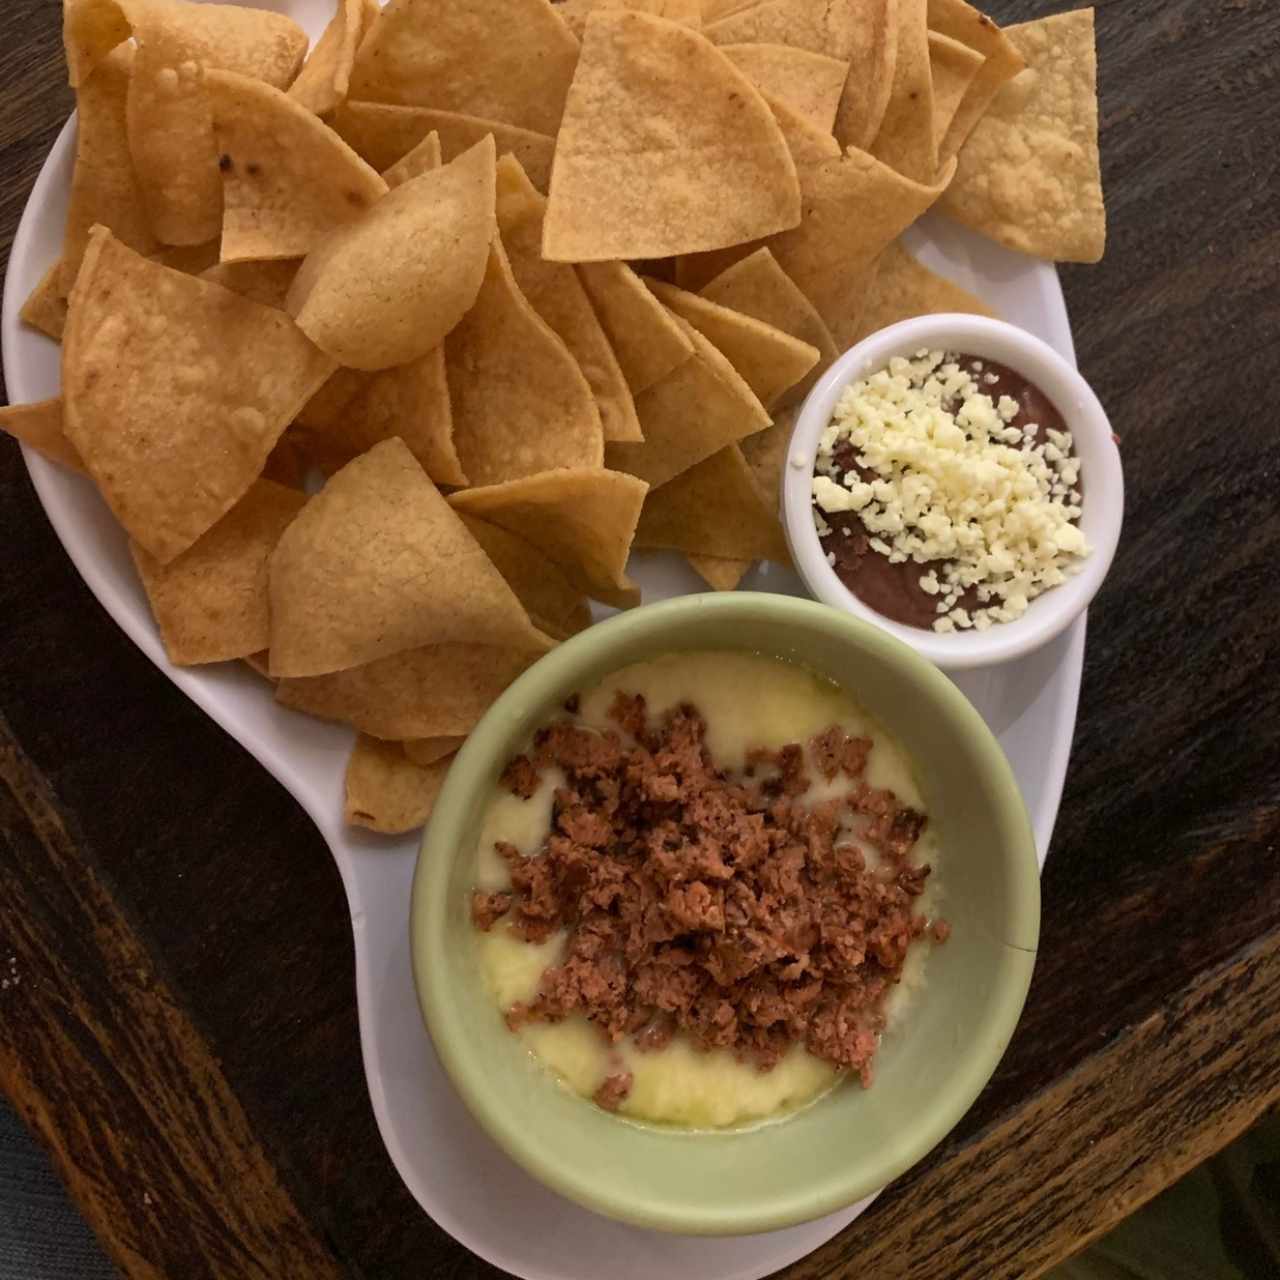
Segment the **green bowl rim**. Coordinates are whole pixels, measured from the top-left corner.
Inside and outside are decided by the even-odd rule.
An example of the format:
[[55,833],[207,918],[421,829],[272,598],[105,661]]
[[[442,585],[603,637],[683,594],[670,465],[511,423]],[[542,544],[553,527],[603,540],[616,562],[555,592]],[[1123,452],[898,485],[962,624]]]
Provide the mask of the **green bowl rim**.
[[[526,1136],[498,1119],[480,1073],[471,1068],[453,1041],[459,1029],[452,1012],[444,946],[449,874],[458,841],[453,834],[472,817],[476,790],[509,730],[513,709],[551,701],[548,692],[608,650],[634,638],[662,640],[668,651],[678,651],[680,621],[691,614],[750,615],[785,632],[792,627],[816,628],[903,669],[942,713],[958,721],[972,745],[975,768],[988,779],[998,799],[998,824],[1008,830],[1016,852],[1009,862],[1011,917],[1038,940],[1040,904],[1039,867],[1030,820],[1009,763],[990,728],[950,679],[908,646],[869,623],[811,600],[760,592],[695,594],[635,608],[584,630],[539,659],[501,695],[470,734],[449,771],[420,844],[411,893],[409,936],[414,983],[426,1029],[453,1085],[481,1129],[518,1165],[549,1188],[591,1210],[638,1227],[691,1235],[731,1235],[776,1230],[831,1214],[885,1187],[937,1146],[969,1109],[996,1070],[1020,1017],[1034,968],[1035,948],[1007,942],[1008,962],[998,971],[991,1008],[946,1088],[922,1109],[911,1139],[893,1159],[866,1156],[807,1190],[798,1170],[796,1193],[765,1206],[750,1203],[714,1210],[688,1203],[638,1206],[626,1192],[615,1194],[593,1183],[590,1170],[567,1168]],[[691,1140],[676,1130],[672,1140]]]

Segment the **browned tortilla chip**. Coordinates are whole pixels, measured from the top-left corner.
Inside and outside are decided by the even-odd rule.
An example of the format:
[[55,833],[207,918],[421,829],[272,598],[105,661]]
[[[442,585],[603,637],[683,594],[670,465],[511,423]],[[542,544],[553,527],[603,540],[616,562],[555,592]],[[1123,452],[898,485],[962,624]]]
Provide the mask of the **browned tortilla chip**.
[[607,336],[633,396],[653,385],[692,355],[694,347],[682,328],[650,292],[632,269],[622,261],[578,265],[576,271]]
[[550,135],[556,134],[578,53],[578,44],[547,0],[390,0],[360,46],[350,84],[351,99],[425,106],[491,118]]
[[567,347],[590,386],[600,417],[605,440],[640,441],[642,435],[632,396],[613,350],[572,265],[544,261],[540,252],[546,200],[531,183],[513,155],[501,158],[497,170],[497,223],[516,283],[524,297]]
[[778,400],[779,405],[795,404],[804,397],[813,383],[839,354],[830,332],[815,308],[778,264],[768,248],[761,248],[714,277],[701,291],[703,297],[721,305],[754,317],[818,349],[819,359],[810,372]]
[[61,263],[56,261],[44,274],[21,308],[20,317],[23,322],[43,333],[55,341],[61,342],[66,323],[67,311],[66,297],[61,291],[59,279]]
[[938,167],[933,132],[934,111],[925,0],[892,0],[897,6],[897,33],[896,56],[889,100],[880,126],[870,150],[881,161],[905,176],[921,183],[931,182]]
[[271,674],[286,676],[314,675],[341,670],[423,645],[451,642],[507,643],[535,650],[548,647],[515,596],[400,439],[381,442],[333,476],[287,530],[270,559]]
[[793,405],[779,412],[775,421],[770,427],[743,440],[739,447],[761,491],[769,502],[779,503],[783,466],[800,405]]
[[224,517],[175,560],[163,565],[135,543],[129,544],[170,661],[177,665],[203,664],[250,656],[266,647],[269,639],[267,575],[268,558],[282,533],[306,503],[305,494],[260,478]]
[[688,554],[686,558],[691,567],[716,591],[730,591],[735,589],[754,561],[692,554]]
[[327,116],[347,97],[351,70],[364,28],[367,13],[376,17],[376,10],[370,12],[364,0],[337,0],[337,10],[309,55],[301,71],[288,89],[289,96],[316,115]]
[[849,62],[826,54],[775,43],[721,44],[721,52],[737,65],[767,98],[782,101],[810,121],[820,132],[829,133],[833,130],[837,110],[849,69]]
[[933,131],[935,148],[939,153],[958,109],[985,60],[980,52],[952,38],[930,30],[928,37],[930,62],[933,91]]
[[610,467],[639,476],[654,488],[743,437],[768,425],[770,417],[750,388],[725,357],[693,327],[680,320],[695,349],[695,356],[636,398],[636,405],[645,439],[643,444],[611,444],[606,452]]
[[540,630],[556,639],[563,640],[590,625],[591,619],[589,608],[582,592],[573,585],[566,574],[541,551],[523,538],[499,526],[464,513],[461,519],[524,605],[531,619]]
[[797,224],[800,216],[800,194],[790,153],[768,106],[748,79],[702,36],[679,24],[627,10],[601,10],[590,17],[557,141],[542,252],[549,259],[574,262],[626,258],[655,258],[731,245]]
[[467,735],[492,703],[539,655],[533,651],[476,644],[444,644],[406,651],[359,667],[322,676],[280,680],[275,697],[283,705],[327,719],[350,723],[364,733],[390,740]]
[[382,175],[389,188],[394,188],[422,174],[440,168],[443,162],[442,149],[438,132],[432,130],[425,138],[393,165],[384,171]]
[[457,511],[485,520],[519,536],[542,551],[549,559],[569,570],[573,580],[595,598],[609,600],[621,592],[627,597],[634,589],[624,570],[647,485],[631,476],[606,470],[577,469],[553,471],[492,487],[464,490],[450,496],[449,502]]
[[102,228],[95,228],[71,297],[62,368],[66,430],[111,508],[132,538],[163,563],[174,559],[222,517],[250,487],[283,430],[333,369],[333,362],[312,346],[282,312],[256,304],[215,285],[160,266],[128,250]]
[[300,265],[298,258],[220,263],[200,272],[201,277],[261,304],[283,310],[288,291]]
[[749,315],[729,308],[707,298],[658,281],[649,281],[649,287],[666,306],[693,326],[731,363],[766,410],[772,407],[784,393],[793,387],[816,365],[820,354],[817,348]]
[[74,88],[80,87],[103,58],[131,35],[131,23],[117,0],[63,0],[63,39],[68,71],[69,84]]
[[209,71],[204,78],[212,108],[224,197],[221,261],[293,258],[306,254],[332,230],[355,221],[387,192],[387,183],[316,116],[287,95],[262,82],[230,73]]
[[766,500],[739,448],[732,444],[674,479],[647,497],[636,532],[637,547],[663,548],[736,559],[785,559],[789,558],[775,506]]
[[72,470],[83,472],[85,468],[79,452],[63,433],[63,405],[60,397],[39,402],[0,407],[0,430],[22,443],[36,449],[45,456]]
[[459,749],[466,738],[460,735],[441,736],[420,738],[407,740],[401,744],[405,754],[414,764],[424,767],[434,764],[450,756]]
[[75,162],[57,287],[64,297],[71,292],[93,224],[108,226],[120,241],[146,255],[157,248],[134,169],[129,146],[126,107],[130,76],[135,55],[133,48],[125,44],[104,57],[77,90],[78,123]]
[[443,159],[448,162],[492,133],[498,155],[514,154],[539,191],[547,190],[555,144],[554,137],[494,120],[430,108],[362,102],[347,102],[335,114],[331,124],[341,137],[376,169],[386,171],[412,151],[432,131],[439,135]]
[[462,468],[473,485],[493,485],[559,467],[592,468],[603,464],[603,438],[600,416],[589,385],[567,347],[527,301],[517,286],[500,240],[495,238],[476,303],[445,340],[446,367],[453,410],[455,443]]
[[400,185],[350,225],[333,230],[305,259],[288,297],[288,308],[311,339],[347,367],[376,370],[417,360],[439,344],[477,300],[494,234],[495,145],[488,137],[452,162]]
[[148,255],[152,260],[163,266],[192,275],[199,275],[219,263],[220,239],[214,239],[200,245],[165,246]]
[[305,428],[324,431],[337,424],[340,415],[345,408],[367,384],[371,375],[355,370],[338,368],[333,373],[300,410],[297,416],[298,425]]
[[1105,249],[1106,223],[1099,162],[1096,66],[1092,9],[1083,9],[1006,29],[1005,33],[1028,68],[1001,89],[959,153],[955,177],[939,204],[946,214],[1012,249],[1051,260],[1097,262]]
[[346,770],[344,820],[348,825],[363,827],[382,834],[400,834],[421,827],[429,816],[449,768],[452,758],[446,757],[424,766],[410,760],[400,744],[360,735],[355,742]]
[[697,29],[703,24],[700,0],[562,0],[556,6],[556,12],[578,39],[582,38],[586,22],[590,14],[600,9],[628,9],[643,12]]
[[801,114],[791,105],[765,94],[766,99],[783,135],[798,171],[802,172],[807,166],[840,157],[841,147],[832,134],[822,130],[809,118]]

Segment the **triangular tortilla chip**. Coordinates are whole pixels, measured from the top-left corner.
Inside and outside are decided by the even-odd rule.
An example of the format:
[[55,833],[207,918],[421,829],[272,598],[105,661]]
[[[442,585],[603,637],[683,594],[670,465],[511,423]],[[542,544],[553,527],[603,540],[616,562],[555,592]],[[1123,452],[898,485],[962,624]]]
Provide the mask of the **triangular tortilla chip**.
[[594,598],[610,601],[620,591],[626,599],[635,588],[625,574],[625,566],[647,485],[631,476],[612,471],[579,469],[553,471],[492,487],[463,490],[448,498],[455,510],[493,523],[525,539],[562,567]]
[[655,258],[727,246],[797,224],[800,216],[800,194],[790,153],[768,106],[748,79],[702,36],[678,24],[627,10],[601,10],[590,17],[557,141],[542,252],[549,259],[575,262],[627,258]]
[[260,478],[228,513],[190,548],[168,564],[162,564],[135,543],[129,544],[170,661],[177,665],[203,664],[247,657],[267,647],[269,640],[267,566],[269,557],[281,535],[305,504],[305,494]]
[[60,287],[60,274],[61,264],[60,259],[48,268],[21,308],[20,319],[26,324],[36,329],[57,342],[61,342],[65,328],[67,313],[66,297]]
[[199,275],[219,263],[220,238],[216,238],[201,245],[183,245],[162,247],[147,255],[152,260],[163,266],[192,275]]
[[517,285],[500,240],[495,238],[476,303],[445,340],[446,367],[453,410],[455,444],[463,470],[473,485],[493,485],[559,467],[592,468],[603,464],[603,439],[601,421],[591,389],[568,348],[526,300]]
[[733,591],[737,586],[754,561],[692,554],[688,554],[686,558],[691,567],[716,591]]
[[349,101],[335,113],[331,127],[377,170],[384,172],[410,153],[431,131],[439,135],[443,159],[448,162],[492,133],[498,155],[514,154],[539,191],[547,191],[555,145],[554,137],[494,120],[432,108]]
[[841,146],[829,131],[823,131],[808,117],[802,114],[789,104],[766,94],[765,98],[780,128],[799,173],[810,165],[840,157]]
[[304,256],[332,230],[355,221],[386,194],[388,184],[317,117],[286,94],[262,82],[230,73],[209,71],[205,77],[218,148],[224,200],[221,261],[292,258]]
[[117,0],[63,0],[63,40],[68,70],[68,81],[73,89],[84,84],[95,67],[114,49],[131,36],[131,23]]
[[284,310],[286,296],[300,266],[300,260],[296,259],[258,260],[217,264],[199,273],[201,278],[210,281],[261,304]]
[[384,171],[382,175],[389,188],[395,188],[424,173],[440,168],[443,162],[443,154],[439,134],[433,130],[419,143],[394,164]]
[[721,44],[721,52],[743,71],[766,97],[784,102],[811,122],[820,132],[831,133],[834,127],[837,110],[849,70],[848,61],[820,53],[776,43]]
[[304,332],[345,366],[372,371],[418,360],[439,344],[473,305],[485,274],[489,246],[494,236],[494,144],[488,137],[455,160],[398,186],[355,222],[330,233],[307,256],[291,290],[287,304]]
[[752,8],[762,0],[701,0],[701,7],[702,21],[704,25],[717,21],[743,9]]
[[797,404],[780,412],[775,422],[767,429],[746,438],[739,446],[760,490],[771,503],[779,504],[781,500],[782,471],[799,408]]
[[934,108],[926,13],[927,0],[894,0],[898,7],[896,56],[889,100],[880,127],[870,148],[871,154],[898,172],[921,183],[931,183],[937,169],[937,157],[933,133]]
[[732,444],[647,496],[636,532],[637,547],[660,548],[738,559],[788,559],[788,553],[775,506],[765,498],[739,448]]
[[351,99],[433,107],[442,110],[468,112],[553,136],[557,131],[578,54],[578,43],[547,0],[390,0],[359,48],[350,86]]
[[639,441],[643,438],[631,393],[609,341],[572,266],[544,261],[540,252],[546,200],[533,186],[513,155],[501,158],[497,168],[497,217],[500,234],[518,287],[533,308],[565,344],[589,384],[599,412],[605,440]]
[[451,755],[459,749],[465,740],[463,735],[448,735],[444,736],[428,737],[406,740],[401,745],[405,754],[413,763],[423,768],[436,763]]
[[275,697],[280,704],[326,719],[352,724],[361,731],[388,740],[467,735],[505,688],[535,661],[539,654],[523,649],[471,644],[446,644],[411,650],[355,668],[323,676],[279,680]]
[[943,212],[1013,250],[1056,261],[1097,262],[1105,249],[1106,223],[1099,161],[1096,62],[1092,8],[1007,28],[1006,34],[1028,68],[1003,87],[960,151],[955,177],[939,202]]
[[702,12],[700,0],[561,0],[556,5],[556,12],[577,39],[582,39],[587,18],[599,9],[627,9],[646,13],[696,29],[702,26]]
[[550,644],[531,624],[524,609],[401,440],[381,442],[333,476],[286,531],[271,559],[271,672],[283,676],[315,675],[349,668],[422,645],[455,642],[511,644],[537,650]]
[[930,64],[933,90],[933,132],[935,149],[940,155],[942,146],[959,107],[985,60],[982,54],[959,41],[931,30],[928,35]]
[[85,468],[79,452],[63,433],[63,404],[60,397],[39,402],[0,407],[0,430],[22,443],[36,449],[45,456],[74,471],[83,472]]
[[362,827],[383,834],[400,834],[421,827],[428,819],[451,763],[451,757],[446,757],[425,766],[410,761],[400,744],[360,735],[357,739],[348,762],[345,778],[344,820],[348,825]]
[[357,370],[338,368],[333,373],[300,410],[296,420],[300,427],[323,431],[337,424],[342,411],[367,384],[372,375]]
[[606,450],[610,467],[641,477],[654,489],[735,441],[770,424],[769,415],[744,380],[718,350],[686,322],[680,321],[695,348],[695,355],[637,398],[636,405],[645,439],[643,444],[613,444]]
[[652,386],[693,354],[692,344],[681,327],[649,291],[639,277],[627,264],[619,261],[577,265],[576,271],[607,336],[633,396]]
[[[289,96],[318,116],[327,116],[347,97],[351,71],[364,29],[366,14],[370,12],[365,0],[337,0],[337,10],[312,50],[300,72],[288,89]],[[376,16],[376,8],[370,16]]]
[[778,328],[704,297],[658,281],[649,281],[649,287],[666,306],[693,326],[727,358],[767,411],[784,393],[797,384],[817,363],[820,353],[816,347],[792,337]]
[[768,248],[761,248],[714,277],[701,291],[702,297],[753,317],[787,333],[819,350],[819,361],[803,379],[779,398],[778,405],[798,403],[808,392],[813,383],[839,354],[828,328],[812,304],[779,265]]
[[66,430],[110,506],[131,537],[163,563],[175,558],[221,518],[249,488],[285,427],[334,369],[333,362],[312,346],[283,312],[255,304],[218,286],[161,266],[128,250],[102,228],[95,228],[71,298],[62,365]]

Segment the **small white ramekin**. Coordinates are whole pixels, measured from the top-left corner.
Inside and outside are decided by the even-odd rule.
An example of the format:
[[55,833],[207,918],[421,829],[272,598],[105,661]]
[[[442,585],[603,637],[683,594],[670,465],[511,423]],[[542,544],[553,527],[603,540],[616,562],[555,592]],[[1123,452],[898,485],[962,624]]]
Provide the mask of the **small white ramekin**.
[[[873,334],[838,359],[811,390],[797,417],[782,475],[783,524],[794,563],[811,593],[824,603],[856,615],[884,629],[944,669],[955,670],[993,665],[1022,657],[1062,632],[1088,605],[1105,578],[1116,549],[1123,517],[1123,476],[1119,453],[1108,419],[1095,394],[1075,368],[1041,340],[1010,324],[974,315],[942,314],[909,319]],[[843,389],[850,383],[881,368],[894,356],[909,356],[922,349],[950,351],[998,361],[1026,378],[1054,403],[1072,434],[1081,469],[1083,496],[1080,525],[1092,550],[1077,574],[1033,600],[1021,618],[985,630],[942,633],[896,623],[865,604],[842,583],[823,553],[813,518],[812,482],[817,445]]]

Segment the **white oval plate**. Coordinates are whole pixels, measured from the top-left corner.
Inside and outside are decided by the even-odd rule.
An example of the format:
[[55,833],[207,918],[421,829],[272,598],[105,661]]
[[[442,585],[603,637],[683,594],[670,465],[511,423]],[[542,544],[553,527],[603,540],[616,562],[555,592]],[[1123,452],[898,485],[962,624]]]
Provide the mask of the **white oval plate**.
[[[90,482],[25,449],[33,484],[55,531],[92,592],[129,637],[179,688],[256,757],[305,807],[333,852],[348,897],[354,937],[360,1032],[368,1087],[381,1135],[400,1175],[423,1208],[440,1226],[485,1260],[527,1280],[649,1280],[655,1273],[712,1280],[757,1280],[799,1259],[831,1238],[865,1208],[874,1196],[824,1219],[764,1235],[714,1239],[679,1237],[643,1231],[605,1219],[560,1198],[517,1168],[476,1126],[446,1080],[421,1021],[411,976],[406,914],[418,837],[384,838],[346,828],[342,821],[343,776],[352,733],[276,706],[265,682],[238,663],[185,669],[169,665],[129,557],[124,536]],[[1045,649],[998,670],[966,672],[955,680],[986,719],[1008,755],[1030,812],[1042,866],[1059,805],[1075,720],[1085,634],[1084,618]],[[60,250],[74,150],[74,116],[58,137],[33,189],[14,241],[5,282],[2,325],[4,373],[12,403],[25,403],[60,393],[59,346],[19,322],[19,308]],[[926,218],[906,236],[920,260],[983,297],[1001,317],[1029,329],[1074,362],[1070,327],[1054,267],[1010,253],[939,218]],[[648,601],[705,588],[681,557],[638,553],[630,566]],[[804,595],[796,574],[778,565],[762,565],[747,576],[744,587]],[[321,0],[294,0],[268,6],[294,15],[314,36],[332,9]]]

